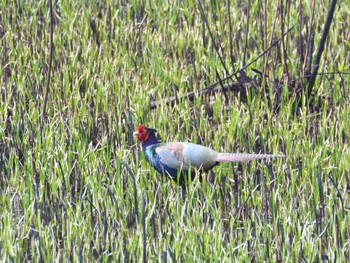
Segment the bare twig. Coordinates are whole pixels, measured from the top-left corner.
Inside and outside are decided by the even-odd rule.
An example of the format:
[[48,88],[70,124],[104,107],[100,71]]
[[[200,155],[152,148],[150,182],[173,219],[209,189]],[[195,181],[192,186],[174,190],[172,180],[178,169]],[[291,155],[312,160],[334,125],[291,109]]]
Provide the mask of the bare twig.
[[49,0],[50,18],[50,53],[49,66],[47,74],[47,82],[45,94],[44,98],[44,102],[43,109],[41,117],[41,131],[46,114],[46,112],[48,97],[50,86],[50,80],[53,56],[53,17],[52,4],[52,0]]
[[244,45],[243,58],[242,62],[244,66],[245,65],[247,52],[248,39],[249,31],[249,26],[250,22],[249,24],[250,14],[250,0],[248,0],[247,17],[246,24],[245,41],[244,39],[245,44]]
[[240,82],[234,82],[230,83],[224,84],[221,86],[217,85],[214,87],[208,86],[212,88],[209,88],[211,89],[205,88],[197,92],[190,92],[185,95],[182,97],[176,96],[172,96],[168,98],[165,98],[159,101],[152,101],[150,106],[152,110],[153,109],[156,108],[159,104],[166,103],[174,104],[174,103],[178,102],[180,98],[186,97],[189,101],[193,101],[196,96],[199,96],[205,93],[212,92],[238,92],[245,91],[245,85]]
[[337,0],[333,0],[329,9],[327,19],[325,23],[322,35],[314,63],[313,71],[309,80],[308,87],[308,94],[310,98],[310,96],[312,92],[315,81],[319,67],[321,56],[323,52],[327,36],[328,36],[329,30],[333,17]]
[[227,7],[228,12],[228,16],[229,30],[229,36],[230,42],[229,40],[230,48],[230,52],[231,66],[234,71],[234,65],[235,59],[233,53],[233,45],[232,34],[233,36],[232,28],[231,15],[230,0],[227,1],[228,9]]

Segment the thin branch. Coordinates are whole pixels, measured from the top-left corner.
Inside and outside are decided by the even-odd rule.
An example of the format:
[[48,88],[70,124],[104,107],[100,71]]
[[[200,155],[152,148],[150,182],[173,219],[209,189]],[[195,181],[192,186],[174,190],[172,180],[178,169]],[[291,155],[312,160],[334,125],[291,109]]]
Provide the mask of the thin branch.
[[49,66],[47,74],[47,82],[45,94],[44,99],[44,103],[41,118],[41,131],[42,129],[42,128],[45,116],[46,116],[46,112],[48,97],[50,86],[50,81],[52,64],[53,56],[53,17],[52,4],[52,0],[49,0],[50,18],[50,53]]
[[229,36],[230,42],[229,40],[230,48],[230,52],[231,66],[234,71],[234,65],[235,59],[233,53],[233,41],[232,37],[233,33],[232,29],[231,14],[230,0],[227,1],[228,9],[227,7],[228,12],[228,16],[229,32]]
[[320,62],[321,58],[325,45],[326,40],[328,35],[330,26],[332,22],[333,16],[335,11],[335,7],[337,2],[337,0],[333,0],[329,9],[327,19],[325,23],[322,35],[318,49],[315,60],[313,69],[308,85],[308,95],[310,96],[312,92],[315,81],[319,67]]
[[[150,101],[150,108],[153,109],[159,105],[163,103],[168,104],[173,104],[177,102],[182,98],[186,98],[190,101],[193,101],[195,97],[201,96],[203,94],[211,92],[233,92],[237,93],[241,92],[241,99],[245,99],[245,93],[246,89],[257,86],[259,84],[251,80],[251,82],[233,82],[221,85],[219,86],[220,82],[212,84],[196,92],[189,92],[185,95],[181,96],[173,96],[156,101]],[[350,72],[323,72],[316,75],[349,75]],[[310,76],[304,76],[288,81],[287,84],[289,84],[302,79],[309,77]],[[221,84],[223,81],[221,79]]]
[[247,16],[246,25],[245,39],[244,42],[245,42],[244,46],[243,55],[243,59],[242,61],[243,65],[244,65],[246,61],[247,51],[248,42],[249,28],[250,11],[250,0],[248,0]]
[[168,103],[173,104],[177,102],[182,98],[186,98],[190,101],[193,101],[195,97],[197,97],[205,93],[212,92],[236,92],[236,93],[240,92],[245,91],[246,87],[244,83],[238,82],[231,82],[233,83],[229,83],[221,85],[216,85],[215,87],[211,85],[199,91],[195,92],[190,92],[183,96],[172,96],[168,98],[165,98],[159,101],[152,101],[150,104],[151,109],[155,108],[159,105],[163,103],[167,104]]

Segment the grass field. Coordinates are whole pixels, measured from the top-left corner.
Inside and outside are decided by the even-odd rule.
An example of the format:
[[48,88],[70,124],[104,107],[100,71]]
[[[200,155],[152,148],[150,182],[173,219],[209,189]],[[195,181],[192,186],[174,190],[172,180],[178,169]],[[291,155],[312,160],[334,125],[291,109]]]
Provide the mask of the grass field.
[[[0,259],[5,262],[68,262],[114,261],[247,262],[316,262],[321,261],[350,262],[350,175],[350,33],[349,29],[350,7],[345,1],[338,1],[322,55],[315,84],[310,88],[309,83],[329,8],[327,1],[299,1],[293,4],[282,1],[115,1],[53,1],[51,17],[48,1],[5,1],[0,4],[0,82],[1,92],[0,115]],[[183,196],[181,188],[173,182],[161,177],[146,161],[132,134],[140,122],[156,129],[164,141],[193,141],[223,152],[270,153],[284,153],[287,158],[246,163],[222,164],[206,175],[203,182],[197,179],[187,186],[187,196]],[[215,89],[204,88],[219,82]],[[53,57],[50,76],[50,53]],[[256,58],[256,62],[240,70]],[[226,90],[219,84],[229,84]],[[271,47],[262,57],[257,56]],[[175,95],[178,100],[169,102]]]

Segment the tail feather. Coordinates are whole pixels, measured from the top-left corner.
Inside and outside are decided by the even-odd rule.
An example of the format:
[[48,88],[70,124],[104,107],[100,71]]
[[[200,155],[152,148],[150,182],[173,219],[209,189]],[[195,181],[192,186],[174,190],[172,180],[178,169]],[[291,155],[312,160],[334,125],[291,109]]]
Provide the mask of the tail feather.
[[216,162],[244,162],[259,159],[267,159],[281,157],[279,158],[283,158],[286,156],[282,154],[254,154],[234,153],[220,153],[215,159]]

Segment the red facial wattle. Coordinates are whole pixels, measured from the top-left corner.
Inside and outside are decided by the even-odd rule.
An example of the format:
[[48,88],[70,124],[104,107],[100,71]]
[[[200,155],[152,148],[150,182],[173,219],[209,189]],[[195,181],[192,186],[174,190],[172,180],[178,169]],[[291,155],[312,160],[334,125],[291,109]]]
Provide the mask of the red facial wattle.
[[141,142],[143,142],[147,141],[149,137],[149,133],[148,128],[147,128],[143,125],[139,125],[137,129],[137,140]]

